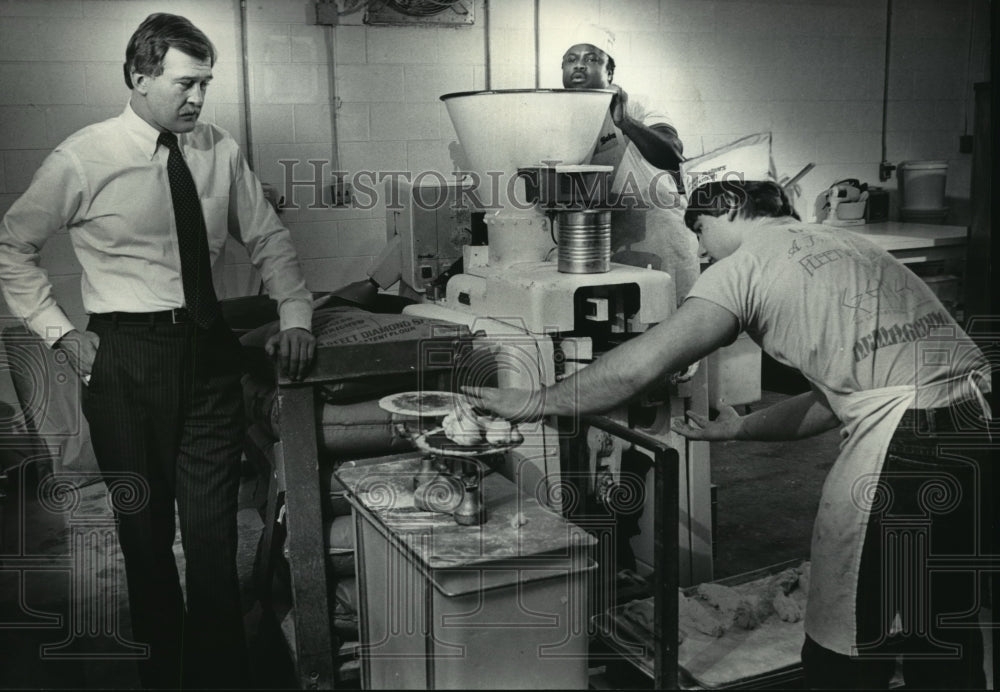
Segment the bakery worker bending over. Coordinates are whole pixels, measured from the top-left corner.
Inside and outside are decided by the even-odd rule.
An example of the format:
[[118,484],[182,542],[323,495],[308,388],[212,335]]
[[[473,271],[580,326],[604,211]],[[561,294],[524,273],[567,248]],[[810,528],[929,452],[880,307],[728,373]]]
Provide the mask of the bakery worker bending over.
[[558,384],[537,391],[485,389],[469,390],[474,404],[514,420],[605,411],[623,403],[688,364],[733,341],[744,331],[771,357],[803,372],[812,390],[742,417],[729,407],[713,422],[699,416],[674,424],[679,433],[698,440],[795,440],[840,427],[843,443],[823,487],[811,545],[812,567],[802,654],[807,687],[844,689],[887,688],[899,654],[907,687],[984,688],[983,640],[978,621],[980,575],[975,568],[989,552],[993,540],[989,411],[984,393],[989,389],[989,363],[932,292],[915,274],[886,252],[857,233],[799,221],[782,189],[773,182],[722,183],[697,188],[689,201],[686,223],[715,262],[701,275],[676,313]]

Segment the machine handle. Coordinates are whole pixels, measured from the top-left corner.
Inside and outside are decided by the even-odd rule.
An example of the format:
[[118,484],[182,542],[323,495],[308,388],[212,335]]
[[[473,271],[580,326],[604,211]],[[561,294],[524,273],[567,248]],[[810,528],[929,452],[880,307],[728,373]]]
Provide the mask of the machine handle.
[[605,416],[595,415],[587,415],[582,417],[582,422],[607,432],[630,443],[653,452],[655,456],[665,455],[674,450],[669,445],[654,437],[635,429],[626,426],[619,422]]

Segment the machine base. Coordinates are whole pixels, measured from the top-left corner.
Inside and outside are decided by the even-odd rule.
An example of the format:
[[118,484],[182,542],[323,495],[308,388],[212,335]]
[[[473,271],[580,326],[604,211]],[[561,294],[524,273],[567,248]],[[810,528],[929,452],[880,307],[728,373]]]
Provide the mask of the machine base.
[[448,283],[445,299],[440,303],[442,307],[468,314],[489,315],[494,319],[518,325],[532,333],[573,332],[581,327],[580,320],[611,323],[613,330],[621,332],[644,331],[646,327],[666,319],[676,305],[674,281],[668,274],[657,270],[639,268],[612,263],[610,271],[596,274],[579,274],[559,273],[555,262],[523,262],[500,268],[490,266],[474,267],[475,274],[467,273],[454,276]]

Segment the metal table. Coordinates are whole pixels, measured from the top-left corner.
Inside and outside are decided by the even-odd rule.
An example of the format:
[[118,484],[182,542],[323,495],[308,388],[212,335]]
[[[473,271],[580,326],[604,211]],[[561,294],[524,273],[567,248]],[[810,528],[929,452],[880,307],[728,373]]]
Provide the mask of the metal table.
[[420,510],[414,503],[414,476],[421,469],[422,453],[405,453],[386,463],[342,466],[335,474],[348,493],[355,519],[355,548],[361,640],[362,681],[365,689],[587,688],[589,663],[587,610],[590,574],[596,566],[589,554],[597,540],[562,517],[561,512],[520,491],[515,483],[494,472],[480,481],[487,518],[480,526],[462,526],[449,514]]
[[893,221],[843,227],[844,229],[864,236],[892,254],[903,263],[909,264],[948,260],[956,260],[964,262],[969,229],[964,226],[955,226]]

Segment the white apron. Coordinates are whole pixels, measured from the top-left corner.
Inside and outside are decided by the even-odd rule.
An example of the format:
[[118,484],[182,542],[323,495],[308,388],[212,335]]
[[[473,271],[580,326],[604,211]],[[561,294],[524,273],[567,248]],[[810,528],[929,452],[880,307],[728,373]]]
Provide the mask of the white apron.
[[[677,191],[676,183],[671,175],[654,167],[645,160],[636,146],[613,124],[609,114],[603,131],[617,135],[598,149],[590,163],[597,165],[613,165],[615,170],[610,189],[612,199],[616,200],[621,196],[633,202],[641,201],[647,208],[619,208],[612,211],[612,253],[626,249],[636,253],[648,253],[660,259],[658,269],[671,275],[675,283],[676,303],[680,305],[700,273],[697,238],[684,225],[685,198]],[[629,259],[617,257],[613,261],[637,264]],[[647,266],[639,262],[637,266]]]
[[[849,655],[856,653],[856,596],[863,543],[877,483],[891,439],[905,411],[914,407],[918,390],[912,386],[895,386],[843,395],[821,388],[843,425],[840,455],[825,480],[813,533],[811,549],[812,566],[805,625],[806,634],[820,645],[838,654]],[[985,402],[971,378],[963,378],[968,385],[958,389],[954,380],[919,389],[920,408],[939,408],[964,399],[974,392],[981,402]]]

